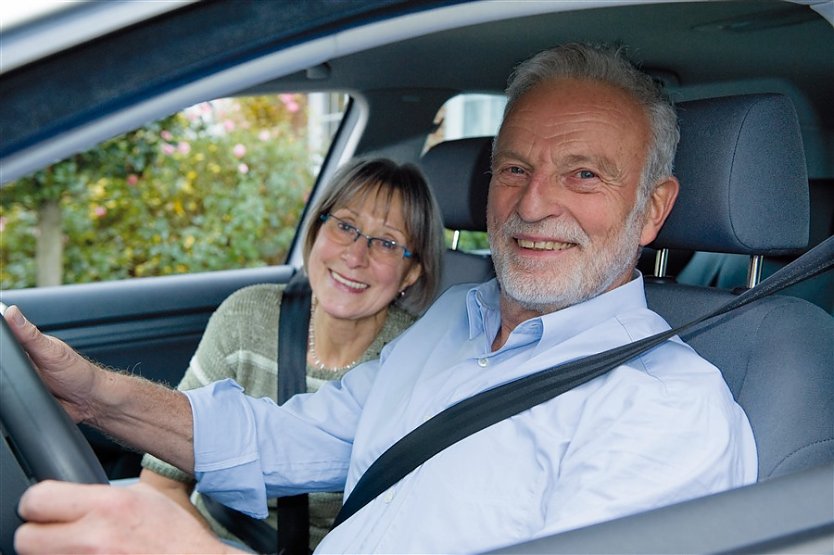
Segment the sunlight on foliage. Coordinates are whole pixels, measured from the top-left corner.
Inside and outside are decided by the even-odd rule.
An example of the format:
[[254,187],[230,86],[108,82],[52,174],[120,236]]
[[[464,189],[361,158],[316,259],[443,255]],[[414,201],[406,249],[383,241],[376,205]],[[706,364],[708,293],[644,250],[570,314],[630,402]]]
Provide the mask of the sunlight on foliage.
[[0,288],[35,287],[35,253],[39,232],[37,210],[47,202],[59,202],[63,243],[63,284],[268,265],[283,262],[314,179],[310,158],[321,154],[308,151],[304,95],[275,95],[206,102],[111,140],[4,187],[0,196]]

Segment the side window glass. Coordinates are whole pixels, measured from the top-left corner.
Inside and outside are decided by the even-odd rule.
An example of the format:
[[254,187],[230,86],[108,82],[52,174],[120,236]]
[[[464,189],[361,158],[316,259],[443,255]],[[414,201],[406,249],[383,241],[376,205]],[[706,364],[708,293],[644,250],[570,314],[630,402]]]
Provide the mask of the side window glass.
[[[495,135],[500,125],[506,100],[505,95],[463,94],[449,99],[434,118],[438,130],[430,136],[424,150],[442,141],[473,137]],[[486,233],[450,230],[446,230],[446,243],[450,248],[454,243],[457,249],[469,252],[478,252],[487,253],[489,248]]]
[[348,96],[333,93],[289,94],[225,98],[192,106],[165,119],[151,123],[4,186],[0,200],[0,288],[21,288],[260,266],[283,263],[297,227],[302,210],[345,109]]

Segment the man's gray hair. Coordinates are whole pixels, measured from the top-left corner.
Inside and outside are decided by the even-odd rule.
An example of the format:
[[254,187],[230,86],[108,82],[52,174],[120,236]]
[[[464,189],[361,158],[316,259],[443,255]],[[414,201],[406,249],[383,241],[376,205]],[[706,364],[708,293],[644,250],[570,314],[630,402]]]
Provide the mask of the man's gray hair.
[[632,95],[639,105],[643,106],[649,119],[652,142],[649,146],[647,158],[641,178],[637,204],[642,212],[651,190],[660,180],[672,175],[672,166],[680,134],[675,109],[662,92],[660,86],[647,74],[636,68],[624,55],[622,50],[603,45],[595,45],[572,43],[541,52],[517,66],[509,79],[506,91],[508,101],[504,113],[504,121],[520,98],[540,83],[561,78],[596,80],[621,89]]

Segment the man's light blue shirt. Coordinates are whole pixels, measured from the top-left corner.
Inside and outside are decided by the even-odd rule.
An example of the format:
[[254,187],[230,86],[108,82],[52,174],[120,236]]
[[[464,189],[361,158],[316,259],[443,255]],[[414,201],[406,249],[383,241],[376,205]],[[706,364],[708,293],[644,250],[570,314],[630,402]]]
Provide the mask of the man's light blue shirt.
[[[756,481],[757,453],[747,418],[733,399],[717,369],[676,338],[597,379],[465,439],[435,456],[327,535],[317,552],[453,553],[483,551]],[[618,346],[670,328],[663,319],[646,307],[642,277],[588,301],[520,324],[495,353],[490,346],[500,327],[499,288],[495,280],[473,288],[461,285],[450,290],[414,325],[383,351],[380,359],[362,365],[313,394],[297,396],[279,408],[269,400],[246,397],[235,382],[228,380],[187,392],[194,412],[195,469],[200,491],[252,516],[265,517],[267,498],[310,491],[350,491],[373,461],[401,437],[450,405],[489,388],[560,363]]]

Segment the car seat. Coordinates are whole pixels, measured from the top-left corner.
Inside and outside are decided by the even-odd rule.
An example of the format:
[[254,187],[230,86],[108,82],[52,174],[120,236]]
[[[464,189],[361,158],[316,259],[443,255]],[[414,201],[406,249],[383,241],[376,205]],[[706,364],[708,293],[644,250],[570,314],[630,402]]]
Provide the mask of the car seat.
[[[751,257],[739,254],[703,252],[697,252],[675,277],[678,282],[696,285],[708,285],[725,289],[745,288],[750,285],[752,276],[748,276]],[[818,244],[834,233],[834,179],[810,179],[809,183],[810,205],[810,229],[808,249]],[[816,304],[828,312],[834,315],[834,271],[829,271],[787,289],[782,293],[801,297]],[[764,257],[761,267],[762,277],[767,277],[797,257],[792,255]]]
[[[795,110],[787,97],[774,94],[754,94],[680,103],[678,110],[682,135],[675,162],[675,173],[681,184],[679,199],[652,246],[662,253],[665,248],[738,254],[748,256],[779,256],[792,254],[804,248],[808,240],[808,189],[803,149]],[[749,418],[758,449],[760,480],[834,461],[834,318],[819,307],[799,298],[779,295],[760,300],[681,337],[720,369],[731,391]],[[731,291],[646,278],[646,292],[649,305],[675,327],[713,309],[734,295]]]
[[445,227],[454,231],[452,246],[444,252],[439,293],[443,292],[451,285],[470,282],[477,283],[491,279],[495,274],[491,258],[488,254],[469,253],[457,249],[457,238],[460,231],[486,231],[486,208],[489,183],[492,137],[478,137],[441,142],[430,149],[422,157],[420,165],[438,201]]

